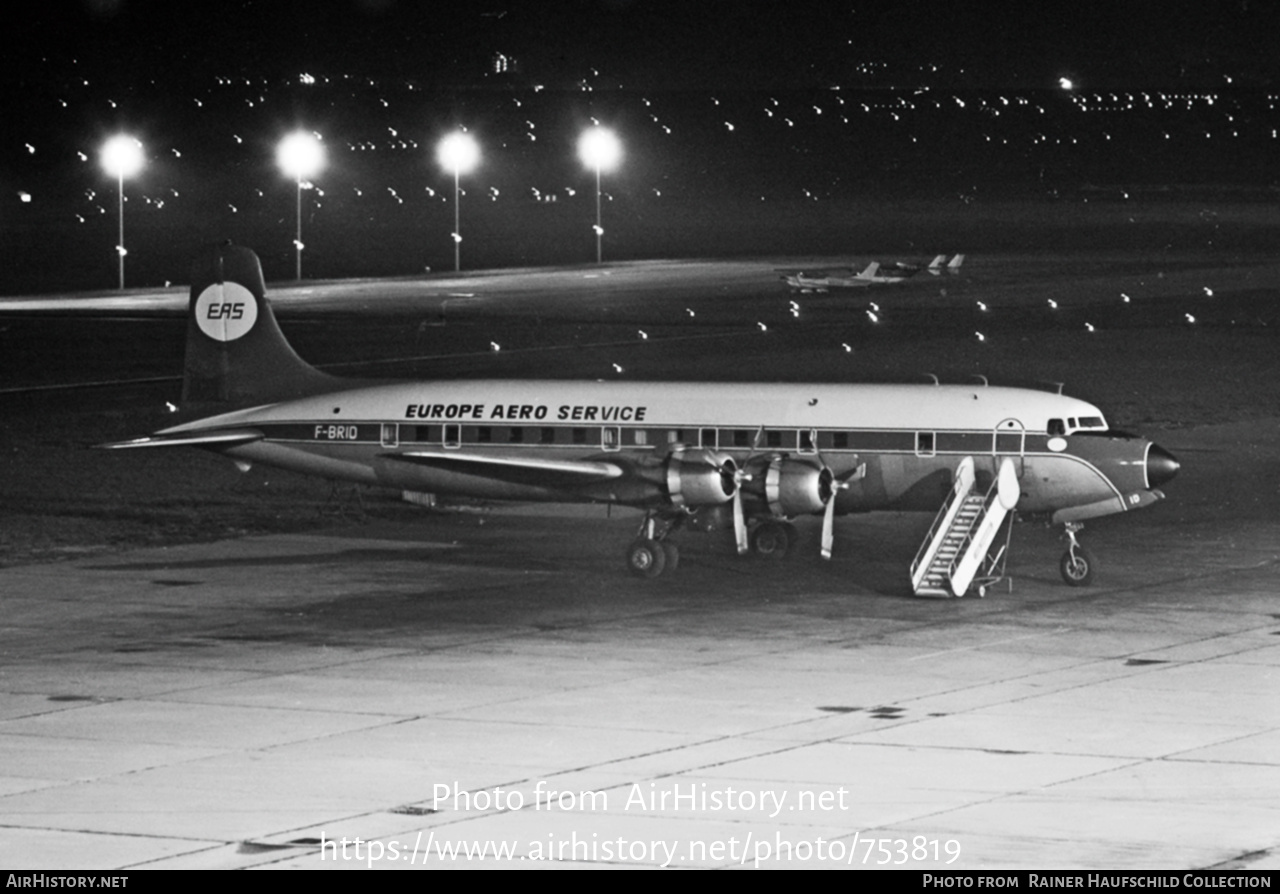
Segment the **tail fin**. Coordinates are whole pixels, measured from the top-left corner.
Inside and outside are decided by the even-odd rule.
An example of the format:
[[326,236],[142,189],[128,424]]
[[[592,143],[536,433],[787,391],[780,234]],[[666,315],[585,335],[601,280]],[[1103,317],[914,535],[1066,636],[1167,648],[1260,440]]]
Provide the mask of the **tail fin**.
[[950,273],[958,273],[965,258],[964,253],[957,253],[947,265],[947,268]]
[[862,273],[858,274],[858,278],[864,278],[869,279],[875,276],[879,270],[880,264],[877,260],[869,263]]
[[265,294],[264,278],[257,255],[249,249],[226,243],[207,247],[194,262],[189,307],[182,401],[185,407],[215,405],[223,409],[275,402],[343,387],[343,381],[315,369],[297,355],[280,330]]
[[934,275],[938,275],[940,273],[947,256],[944,254],[939,254],[933,258],[927,268],[928,272]]

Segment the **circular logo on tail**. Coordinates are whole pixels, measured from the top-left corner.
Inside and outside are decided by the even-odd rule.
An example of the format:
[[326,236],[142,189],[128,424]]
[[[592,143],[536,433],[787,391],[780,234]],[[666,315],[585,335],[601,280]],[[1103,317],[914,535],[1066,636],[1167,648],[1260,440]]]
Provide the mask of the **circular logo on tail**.
[[196,322],[203,333],[216,340],[226,342],[240,338],[251,330],[256,321],[258,310],[255,298],[247,288],[235,282],[213,283],[201,292],[195,303],[194,311]]

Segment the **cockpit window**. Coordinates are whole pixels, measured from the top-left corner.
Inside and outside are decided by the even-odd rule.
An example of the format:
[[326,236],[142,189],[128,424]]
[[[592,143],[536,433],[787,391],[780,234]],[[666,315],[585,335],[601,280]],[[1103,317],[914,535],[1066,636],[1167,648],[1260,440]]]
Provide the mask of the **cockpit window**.
[[1052,419],[1049,423],[1048,433],[1052,435],[1057,434],[1091,432],[1098,432],[1107,430],[1107,425],[1104,419],[1098,415],[1089,417],[1070,417],[1065,420],[1066,432],[1056,431],[1053,426],[1062,424],[1062,420]]

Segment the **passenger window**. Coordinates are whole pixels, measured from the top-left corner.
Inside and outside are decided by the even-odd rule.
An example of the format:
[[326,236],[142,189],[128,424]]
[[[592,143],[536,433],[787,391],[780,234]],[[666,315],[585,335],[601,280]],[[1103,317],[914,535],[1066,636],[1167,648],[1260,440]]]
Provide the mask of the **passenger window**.
[[773,448],[777,448],[782,446],[782,432],[770,430],[766,432],[766,446]]
[[523,435],[524,433],[524,429],[520,427],[514,427],[510,429],[509,436],[509,443],[522,443],[524,439]]
[[706,448],[717,448],[717,429],[703,429],[701,432],[701,447]]
[[849,445],[849,437],[848,432],[844,431],[833,432],[833,449],[847,449]]
[[814,432],[811,430],[803,430],[798,433],[799,441],[799,451],[803,453],[810,453],[815,452]]
[[540,430],[540,439],[542,444],[553,444],[555,441],[555,427],[542,427]]
[[1066,431],[1063,420],[1054,418],[1049,420],[1047,427],[1047,434],[1051,436],[1060,436],[1065,435]]
[[492,440],[492,428],[487,426],[482,426],[477,428],[476,433],[476,439],[478,443],[490,443]]
[[456,448],[460,446],[461,438],[461,427],[457,424],[446,424],[443,428],[443,445],[447,448]]
[[398,424],[394,423],[385,423],[381,425],[381,440],[382,446],[389,447],[396,447],[398,444]]
[[619,437],[620,431],[618,427],[606,427],[602,429],[602,444],[605,449],[618,449],[619,445]]
[[917,432],[916,441],[916,453],[920,456],[933,456],[935,453],[933,432]]

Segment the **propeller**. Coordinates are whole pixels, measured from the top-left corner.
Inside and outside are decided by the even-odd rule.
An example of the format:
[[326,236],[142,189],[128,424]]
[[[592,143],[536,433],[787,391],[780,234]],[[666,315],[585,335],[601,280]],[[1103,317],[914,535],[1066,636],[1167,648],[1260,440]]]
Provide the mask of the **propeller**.
[[741,485],[735,489],[733,500],[733,517],[734,529],[737,551],[740,556],[744,554],[749,550],[748,534],[743,503]]
[[732,507],[735,538],[738,554],[744,554],[749,547],[747,526],[742,494],[742,482],[752,480],[745,467],[739,467],[732,458],[704,449],[700,451],[703,462],[718,473],[722,482],[721,486],[726,493],[732,488]]
[[[828,561],[831,557],[834,534],[834,520],[836,497],[839,491],[848,488],[851,482],[864,478],[866,473],[866,463],[861,463],[855,468],[839,476],[832,475],[828,486],[830,491],[824,510],[821,546],[821,556]],[[824,471],[830,472],[824,463]]]
[[756,432],[749,452],[741,467],[734,472],[735,490],[733,498],[733,515],[735,539],[738,555],[745,555],[749,549],[748,532],[742,495],[742,484],[752,480],[753,476],[748,471],[749,464],[756,455],[764,432],[764,426],[760,425]]

